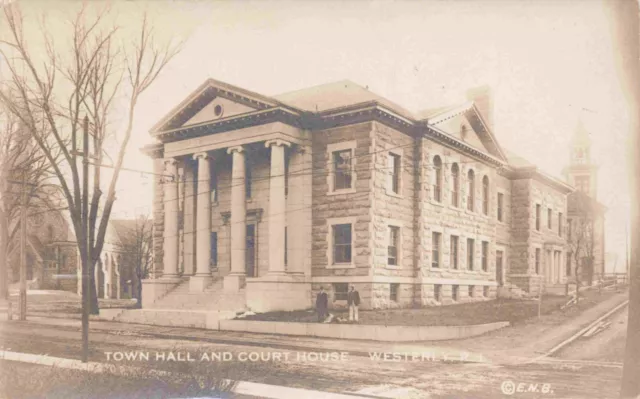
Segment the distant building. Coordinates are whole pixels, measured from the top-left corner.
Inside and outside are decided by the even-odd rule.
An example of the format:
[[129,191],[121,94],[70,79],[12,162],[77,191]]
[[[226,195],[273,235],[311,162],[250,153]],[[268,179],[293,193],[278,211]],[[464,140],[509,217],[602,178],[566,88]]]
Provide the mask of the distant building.
[[537,292],[539,287],[550,289],[565,284],[567,196],[574,188],[546,174],[532,164],[502,149],[491,129],[491,100],[487,89],[470,93],[471,101],[453,106],[413,113],[348,80],[269,97],[209,79],[153,127],[151,134],[158,143],[144,148],[155,164],[154,219],[155,278],[144,281],[143,306],[157,309],[234,310],[249,307],[257,311],[307,309],[321,286],[328,290],[332,306],[344,306],[348,284],[357,286],[364,308],[410,307],[416,305],[438,305],[495,298],[498,292]]
[[[587,230],[580,245],[573,244],[573,251],[577,250],[581,252],[580,258],[581,262],[579,270],[581,281],[592,283],[595,278],[603,275],[605,271],[605,219],[606,207],[597,201],[598,182],[597,177],[598,167],[591,160],[591,142],[589,134],[580,120],[573,135],[569,166],[563,170],[568,183],[576,188],[575,192],[571,193],[568,198],[568,223],[570,236],[569,241],[575,243],[582,230]],[[567,275],[574,278],[576,261],[571,251],[567,260]]]
[[[76,240],[72,224],[66,211],[35,207],[30,212],[27,228],[26,266],[28,284],[30,288],[39,289],[59,289],[74,292],[80,294],[82,290],[81,281],[81,263]],[[113,220],[109,225],[101,258],[95,269],[96,292],[99,298],[118,298],[130,295],[125,289],[127,281],[121,278],[121,240],[114,226],[118,226],[120,221]],[[10,268],[9,273],[10,283],[19,283],[20,252],[19,239],[13,239],[8,254]]]

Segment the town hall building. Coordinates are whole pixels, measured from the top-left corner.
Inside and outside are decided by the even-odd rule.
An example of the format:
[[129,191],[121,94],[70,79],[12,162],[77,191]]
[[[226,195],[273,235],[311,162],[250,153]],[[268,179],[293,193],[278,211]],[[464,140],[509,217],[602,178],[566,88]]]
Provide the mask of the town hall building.
[[567,280],[566,198],[574,191],[570,185],[541,171],[534,165],[502,148],[492,131],[492,102],[486,90],[469,92],[469,101],[455,106],[414,113],[348,80],[269,97],[210,78],[150,130],[157,143],[143,148],[154,160],[154,277],[143,282],[143,309],[237,310],[248,308],[258,312],[309,308],[321,286],[329,292],[330,306],[345,306],[348,285],[358,288],[364,309],[437,305],[494,298],[500,293],[532,293],[564,285]]

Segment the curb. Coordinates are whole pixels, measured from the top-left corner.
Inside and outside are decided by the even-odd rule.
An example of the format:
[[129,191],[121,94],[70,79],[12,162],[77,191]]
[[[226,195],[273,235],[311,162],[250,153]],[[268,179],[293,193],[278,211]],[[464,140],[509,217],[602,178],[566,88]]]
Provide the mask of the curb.
[[585,327],[580,330],[569,338],[554,347],[542,355],[526,363],[527,364],[536,362],[544,358],[553,356],[556,353],[582,336],[584,333],[603,320],[609,317],[613,314],[629,304],[629,300],[626,300],[613,308]]

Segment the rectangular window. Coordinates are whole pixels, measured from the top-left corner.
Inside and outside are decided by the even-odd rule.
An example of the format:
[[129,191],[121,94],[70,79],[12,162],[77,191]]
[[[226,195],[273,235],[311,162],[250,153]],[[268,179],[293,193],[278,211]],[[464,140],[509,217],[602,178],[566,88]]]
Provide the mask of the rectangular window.
[[487,272],[488,268],[488,253],[489,243],[483,240],[482,245],[482,270]]
[[568,252],[566,256],[566,276],[569,277],[571,276],[571,268],[572,252]]
[[458,269],[458,254],[459,242],[459,238],[458,236],[454,236],[452,235],[450,239],[450,267],[453,269]]
[[485,297],[489,297],[489,287],[487,286],[483,286],[483,296]]
[[246,158],[245,167],[245,182],[246,198],[251,198],[252,196],[252,164],[249,157]]
[[560,213],[558,215],[558,234],[561,238],[563,235],[563,215],[564,214]]
[[217,232],[211,232],[210,235],[211,258],[211,266],[217,266],[218,262],[218,245]]
[[552,209],[550,208],[548,208],[547,217],[547,225],[548,229],[552,229]]
[[334,283],[333,285],[332,283],[334,294],[334,301],[345,301],[347,300],[348,288],[348,283]]
[[350,149],[333,152],[334,182],[334,190],[348,189],[352,188],[352,150]]
[[589,177],[587,176],[579,176],[575,178],[575,181],[576,189],[581,192],[586,193],[588,194],[590,190],[589,183]]
[[401,166],[401,157],[396,154],[389,154],[389,158],[390,178],[391,179],[390,184],[391,191],[396,194],[400,194],[400,188]]
[[469,287],[468,285],[468,297],[473,298],[474,296],[474,286],[470,285]]
[[540,231],[540,225],[541,211],[541,207],[540,205],[536,205],[535,224],[536,230],[539,231]]
[[393,226],[389,226],[389,233],[388,256],[388,265],[399,265],[398,252],[398,248],[400,240],[400,231],[399,227]]
[[344,263],[351,263],[352,257],[352,224],[340,224],[332,226],[333,248],[333,264]]
[[467,239],[467,264],[468,270],[473,270],[474,266],[474,240],[472,239]]
[[286,151],[285,154],[284,173],[285,194],[286,197],[288,195],[289,185],[289,156],[288,158]]
[[570,242],[572,238],[572,219],[567,219],[567,223],[568,237],[567,237]]
[[434,287],[434,297],[435,301],[440,302],[441,302],[441,285],[439,284],[435,284]]
[[398,298],[399,284],[397,283],[391,283],[390,286],[390,300],[394,302],[398,302]]
[[437,232],[433,232],[432,235],[432,267],[435,268],[439,268],[440,266],[440,251],[441,237],[441,233]]
[[452,288],[452,300],[454,301],[458,301],[459,297],[459,286],[457,285],[453,285]]
[[497,220],[501,222],[503,221],[503,211],[504,201],[504,197],[503,193],[498,193],[497,196]]
[[[210,162],[209,164],[210,170],[210,183],[211,197],[211,201],[214,203],[218,202],[218,176],[216,172],[217,168],[215,166],[214,162]],[[196,188],[197,186],[197,181],[196,183]]]
[[535,250],[535,273],[538,274],[539,274],[540,270],[540,250],[541,249],[537,248]]

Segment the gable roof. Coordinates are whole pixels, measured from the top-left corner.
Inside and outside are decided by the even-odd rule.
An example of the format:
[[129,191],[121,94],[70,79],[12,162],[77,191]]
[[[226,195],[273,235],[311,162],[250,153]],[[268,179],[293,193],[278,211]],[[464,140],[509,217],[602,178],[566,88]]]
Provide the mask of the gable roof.
[[[268,97],[236,86],[212,79],[208,79],[175,107],[163,118],[153,126],[150,132],[153,136],[166,136],[165,140],[174,140],[186,137],[197,137],[215,131],[223,131],[273,120],[269,118],[283,118],[286,123],[305,128],[335,124],[337,120],[344,121],[345,116],[366,113],[376,118],[380,116],[410,131],[426,127],[428,131],[434,132],[436,139],[443,133],[437,126],[439,122],[463,113],[485,147],[478,152],[472,151],[492,162],[506,162],[506,158],[496,139],[473,102],[467,102],[454,106],[444,107],[415,114],[403,107],[349,80],[338,81]],[[186,122],[199,112],[218,95],[248,106],[255,110],[214,120],[200,122],[194,125],[185,126]],[[449,141],[453,140],[454,144],[464,149],[469,146],[454,137],[446,137]]]

